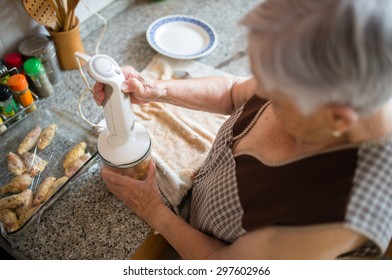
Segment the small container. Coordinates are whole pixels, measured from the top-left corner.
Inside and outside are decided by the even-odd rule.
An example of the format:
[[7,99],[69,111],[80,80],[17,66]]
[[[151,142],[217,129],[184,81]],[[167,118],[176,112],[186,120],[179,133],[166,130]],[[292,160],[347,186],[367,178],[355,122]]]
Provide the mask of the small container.
[[36,58],[28,58],[24,63],[24,71],[25,69],[27,75],[30,77],[38,91],[37,94],[41,97],[46,98],[44,97],[48,97],[53,93],[54,89],[47,76],[44,68],[40,60]]
[[152,147],[151,138],[148,132],[141,124],[134,122],[131,135],[130,134],[128,139],[109,134],[109,128],[105,128],[98,136],[97,148],[98,154],[107,168],[121,175],[127,176],[139,180],[144,180],[148,175],[149,165],[151,158],[151,151]]
[[62,80],[62,76],[54,44],[52,40],[47,36],[41,34],[37,34],[26,38],[18,44],[18,49],[21,54],[29,58],[34,57],[38,58],[42,63],[44,67],[49,80],[53,84],[57,83]]
[[16,115],[19,111],[19,107],[18,106],[13,98],[12,93],[8,86],[4,85],[0,85],[0,112],[6,120],[9,119],[13,118],[14,116],[17,116],[16,118],[15,120],[19,120],[22,116],[20,114]]
[[141,158],[137,161],[125,166],[114,166],[104,160],[103,161],[105,166],[109,169],[121,175],[130,177],[131,178],[138,180],[143,180],[147,178],[148,174],[149,166],[151,158],[151,145],[150,147],[146,154]]
[[12,74],[16,74],[18,73],[18,69],[16,68],[11,69],[11,71],[1,60],[0,62],[0,84],[2,84],[7,85],[8,81],[8,80]]
[[8,80],[10,76],[8,73],[8,69],[4,63],[2,62],[0,62],[0,84],[7,84]]
[[20,74],[14,74],[16,75],[12,75],[8,81],[8,85],[12,92],[13,92],[15,99],[25,108],[29,108],[25,111],[29,113],[36,109],[33,96],[28,86],[28,83],[24,75]]
[[4,59],[4,64],[10,69],[16,68],[18,72],[19,73],[23,74],[23,58],[21,54],[16,52],[12,52],[14,53],[9,53],[4,56],[3,61]]
[[6,123],[5,125],[1,116],[0,117],[0,134],[4,132],[4,130],[5,132],[7,128]]

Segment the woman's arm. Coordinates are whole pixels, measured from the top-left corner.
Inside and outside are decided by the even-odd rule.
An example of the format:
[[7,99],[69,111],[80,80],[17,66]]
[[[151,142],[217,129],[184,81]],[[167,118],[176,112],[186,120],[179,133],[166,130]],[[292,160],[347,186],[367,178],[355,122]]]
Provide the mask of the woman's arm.
[[157,86],[161,95],[156,99],[161,102],[169,103],[186,108],[222,114],[231,114],[250,98],[255,93],[256,85],[254,78],[233,77],[216,76],[212,77],[207,77],[182,80],[173,80],[157,81]]
[[[153,80],[138,72],[129,66],[121,68],[125,77],[125,81],[122,88],[123,92],[131,95],[131,99],[134,104],[145,103],[151,101],[157,101],[171,104],[191,109],[223,114],[230,114],[239,107],[254,94],[256,87],[256,83],[253,78],[233,77],[219,76],[198,78],[182,80]],[[104,99],[103,84],[97,82],[94,87],[94,98],[98,105],[101,105]]]

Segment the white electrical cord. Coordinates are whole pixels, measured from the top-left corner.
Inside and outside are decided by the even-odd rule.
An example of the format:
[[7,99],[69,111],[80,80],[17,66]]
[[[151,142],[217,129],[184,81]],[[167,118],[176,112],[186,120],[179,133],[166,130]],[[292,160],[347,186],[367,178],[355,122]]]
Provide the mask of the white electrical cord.
[[89,11],[97,17],[102,21],[104,25],[100,35],[97,42],[95,50],[95,53],[98,54],[99,52],[99,50],[100,44],[106,31],[107,27],[107,20],[102,16],[95,11],[90,8],[85,2],[84,0],[81,0],[82,3],[88,11]]
[[[79,112],[83,120],[85,120],[87,123],[96,128],[105,128],[97,124],[93,123],[85,117],[82,111],[82,102],[86,94],[89,92],[93,93],[93,89],[92,88],[89,84],[87,78],[84,73],[82,69],[82,66],[78,57],[75,57],[77,61],[79,70],[82,77],[87,87],[87,89],[79,96],[78,107]],[[84,0],[81,0],[82,4],[86,7],[85,8],[102,21],[104,25],[97,42],[95,50],[95,54],[99,54],[99,47],[107,28],[107,20],[102,16],[95,11],[90,8],[85,2]]]

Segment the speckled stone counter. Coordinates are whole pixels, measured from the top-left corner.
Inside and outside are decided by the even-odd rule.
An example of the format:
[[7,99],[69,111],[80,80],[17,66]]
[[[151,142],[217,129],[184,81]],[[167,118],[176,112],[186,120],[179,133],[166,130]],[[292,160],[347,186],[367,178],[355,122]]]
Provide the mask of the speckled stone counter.
[[[31,259],[128,259],[144,241],[152,229],[107,190],[102,181],[99,172],[101,164],[97,158],[90,166],[71,186],[43,215],[40,222],[29,229],[27,233],[21,236],[12,249],[16,256]],[[251,0],[247,1],[237,0],[168,0],[160,2],[146,1],[126,1],[118,0],[101,13],[109,19],[107,29],[100,46],[99,52],[110,55],[121,65],[129,64],[141,71],[157,53],[147,44],[145,33],[150,23],[163,16],[175,14],[184,14],[199,17],[210,23],[218,33],[219,43],[215,50],[207,56],[199,59],[201,62],[233,74],[242,75],[250,75],[246,54],[246,29],[238,24],[239,19],[261,0]],[[39,104],[41,108],[57,108],[78,115],[78,96],[84,91],[85,86],[77,70],[63,72],[63,80],[55,86],[55,93],[51,97],[41,100]],[[94,16],[81,26],[84,45],[87,53],[94,54],[97,41],[101,31],[102,23]],[[92,100],[91,95],[87,95],[83,103],[84,114],[93,122],[97,122],[103,118],[102,110]]]

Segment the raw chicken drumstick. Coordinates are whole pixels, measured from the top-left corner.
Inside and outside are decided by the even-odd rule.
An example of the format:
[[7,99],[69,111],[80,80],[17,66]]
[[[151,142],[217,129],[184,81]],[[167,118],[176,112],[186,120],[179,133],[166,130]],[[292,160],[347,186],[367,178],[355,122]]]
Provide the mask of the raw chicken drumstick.
[[50,125],[44,129],[39,138],[38,143],[38,149],[41,150],[45,149],[51,142],[54,136],[57,129],[57,125],[56,124],[52,124]]
[[40,126],[37,126],[37,127],[30,131],[20,144],[17,150],[17,152],[20,156],[21,155],[27,152],[36,145],[42,130]]
[[12,152],[9,152],[6,159],[7,163],[7,168],[10,173],[14,175],[20,175],[24,173],[26,169],[24,164],[21,158],[16,154]]

